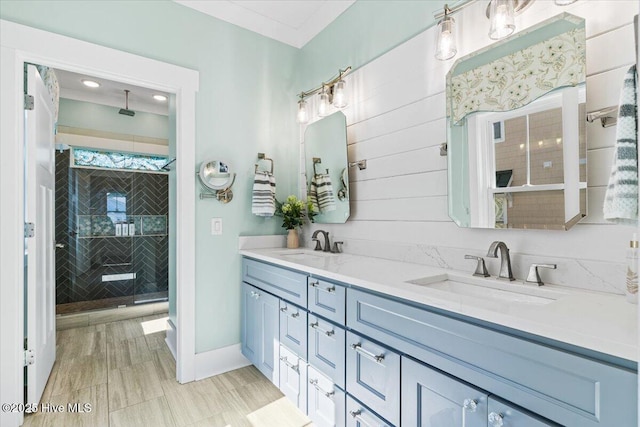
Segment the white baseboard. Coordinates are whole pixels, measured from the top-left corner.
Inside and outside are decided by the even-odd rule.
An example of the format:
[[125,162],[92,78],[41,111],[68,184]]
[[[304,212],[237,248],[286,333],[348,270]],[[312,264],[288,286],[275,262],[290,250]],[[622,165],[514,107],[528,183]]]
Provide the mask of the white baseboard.
[[166,332],[166,336],[165,341],[171,352],[175,361],[177,358],[177,353],[176,349],[177,339],[177,332],[175,324],[169,319],[167,322],[168,326],[169,326]]
[[241,343],[233,345],[195,355],[195,379],[198,380],[220,374],[246,366],[252,363],[241,354]]

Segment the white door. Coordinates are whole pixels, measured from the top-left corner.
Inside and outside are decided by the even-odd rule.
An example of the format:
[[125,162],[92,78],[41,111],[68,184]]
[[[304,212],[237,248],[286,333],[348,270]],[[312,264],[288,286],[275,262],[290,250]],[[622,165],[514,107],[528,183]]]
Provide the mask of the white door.
[[55,317],[55,279],[54,268],[55,252],[54,229],[54,107],[53,102],[37,70],[33,65],[28,65],[27,91],[34,99],[34,110],[25,110],[25,130],[26,204],[25,221],[35,225],[35,236],[25,239],[27,266],[27,349],[33,351],[34,362],[27,366],[27,403],[38,403],[41,397],[54,363],[56,350]]

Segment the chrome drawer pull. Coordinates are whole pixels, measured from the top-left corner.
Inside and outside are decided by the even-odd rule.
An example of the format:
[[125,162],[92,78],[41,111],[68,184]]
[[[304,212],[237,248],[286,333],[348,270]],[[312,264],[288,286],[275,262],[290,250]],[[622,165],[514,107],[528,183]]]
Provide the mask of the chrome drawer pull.
[[334,293],[336,289],[336,287],[334,286],[330,286],[326,288],[321,287],[319,282],[313,282],[309,285],[319,290],[329,293]]
[[[290,317],[295,318],[299,317],[300,315],[299,311],[296,312],[291,314]],[[280,308],[280,311],[284,313],[288,312],[288,307],[284,307]]]
[[298,364],[294,365],[289,362],[286,356],[280,356],[280,360],[288,367],[298,373],[299,373],[299,366]]
[[319,327],[319,323],[317,322],[313,323],[310,323],[310,327],[319,331],[322,333],[323,333],[328,336],[331,336],[335,334],[335,331],[333,330],[326,330],[322,328]]
[[358,344],[351,344],[351,348],[369,359],[377,363],[381,364],[385,357],[384,354],[376,355],[362,348],[361,343],[356,343]]
[[313,387],[321,393],[325,395],[326,397],[331,398],[335,393],[334,391],[328,392],[322,389],[318,384],[318,380],[316,379],[310,379],[309,382]]
[[255,299],[256,299],[256,300],[260,298],[260,294],[258,292],[252,291],[251,290],[250,296]]
[[[353,418],[357,420],[361,423],[369,427],[375,427],[367,421],[361,416],[362,412],[360,409],[352,411],[349,411],[349,413]],[[378,425],[378,427],[382,427],[380,426]]]

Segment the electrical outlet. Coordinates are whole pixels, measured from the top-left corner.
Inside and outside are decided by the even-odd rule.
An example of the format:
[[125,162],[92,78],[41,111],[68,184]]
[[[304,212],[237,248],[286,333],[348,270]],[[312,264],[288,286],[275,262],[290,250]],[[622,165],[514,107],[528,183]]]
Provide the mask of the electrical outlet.
[[222,235],[223,233],[223,225],[222,218],[212,218],[211,223],[211,234],[214,235]]

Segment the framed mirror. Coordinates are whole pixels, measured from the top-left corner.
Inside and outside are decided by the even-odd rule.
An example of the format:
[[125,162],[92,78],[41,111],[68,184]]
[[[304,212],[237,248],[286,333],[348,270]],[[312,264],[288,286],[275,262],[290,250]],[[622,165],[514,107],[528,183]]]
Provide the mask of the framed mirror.
[[447,97],[449,214],[459,227],[540,229],[568,230],[586,215],[586,89],[585,20],[565,13],[541,23],[514,36],[458,60],[447,75]]
[[314,203],[316,215],[313,220],[317,223],[345,223],[350,214],[346,124],[346,119],[343,113],[338,111],[307,126],[304,136],[306,181],[307,195]]

